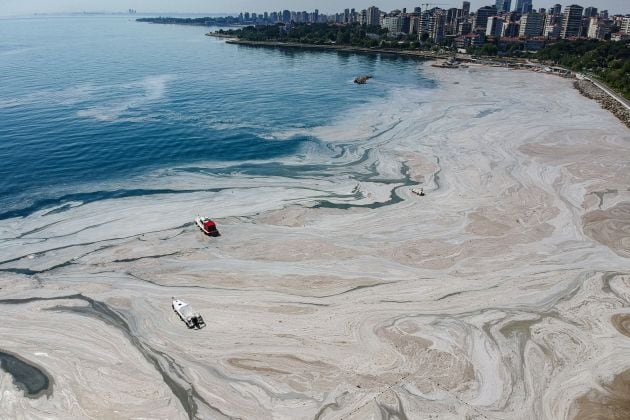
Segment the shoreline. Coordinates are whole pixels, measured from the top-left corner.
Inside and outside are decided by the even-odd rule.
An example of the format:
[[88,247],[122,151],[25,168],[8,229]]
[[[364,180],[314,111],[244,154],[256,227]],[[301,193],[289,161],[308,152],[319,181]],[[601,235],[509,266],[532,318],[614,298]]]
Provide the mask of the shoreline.
[[[630,129],[630,111],[615,97],[615,93],[608,92],[589,80],[590,87],[586,88],[575,72],[559,67],[553,67],[542,64],[534,64],[522,60],[498,61],[491,58],[476,58],[460,54],[455,54],[456,61],[487,67],[504,67],[517,70],[525,70],[537,73],[550,74],[575,80],[573,87],[586,97],[597,102]],[[255,47],[320,51],[332,51],[371,55],[381,55],[398,56],[426,61],[448,60],[454,56],[451,54],[439,54],[420,51],[401,50],[382,48],[371,48],[335,45],[317,45],[291,42],[269,41],[254,41],[237,39],[230,35],[217,33],[205,33],[206,36],[224,39],[227,44]],[[434,65],[434,67],[443,68],[458,68],[454,67]],[[553,71],[545,71],[546,67]]]
[[426,60],[431,60],[448,59],[451,55],[441,54],[428,53],[420,51],[414,51],[378,48],[371,48],[350,46],[330,45],[319,45],[289,42],[269,41],[256,41],[240,40],[228,35],[209,33],[206,36],[214,37],[224,39],[227,44],[257,47],[277,48],[301,49],[319,51],[336,51],[352,53],[367,54],[378,54],[395,55]]
[[574,82],[574,88],[576,89],[584,96],[599,103],[602,108],[610,112],[629,128],[630,128],[630,110],[611,95],[596,84],[589,80],[583,79],[576,79]]

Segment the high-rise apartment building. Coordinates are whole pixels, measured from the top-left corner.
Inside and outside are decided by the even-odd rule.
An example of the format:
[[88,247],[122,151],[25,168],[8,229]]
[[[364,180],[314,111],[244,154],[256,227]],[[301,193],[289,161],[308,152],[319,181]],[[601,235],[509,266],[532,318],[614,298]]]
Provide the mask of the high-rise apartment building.
[[368,7],[367,11],[366,22],[367,26],[380,26],[380,13],[381,15],[379,8],[375,6],[370,6],[372,7]]
[[361,25],[367,25],[367,11],[366,9],[362,9],[358,16],[358,20]]
[[598,16],[598,9],[595,7],[588,7],[584,9],[583,16],[586,17],[593,17]]
[[507,12],[511,10],[511,0],[496,0],[495,5],[496,8],[498,13]]
[[487,27],[487,22],[489,17],[497,15],[497,9],[493,6],[486,6],[478,9],[475,18],[475,28],[480,29],[485,31]]
[[468,20],[464,20],[458,24],[458,28],[457,33],[459,35],[467,35],[471,33],[472,31],[472,23]]
[[468,1],[463,1],[462,6],[463,17],[468,17],[470,13],[470,2]]
[[443,10],[439,9],[433,12],[429,20],[429,35],[435,43],[440,43],[444,41],[445,35],[445,15]]
[[446,11],[446,35],[452,35],[456,34],[457,30],[457,26],[459,13],[460,9],[455,8],[451,8]]
[[493,16],[488,18],[486,32],[487,36],[497,37],[501,37],[503,33],[503,29],[504,21],[503,19],[497,16]]
[[579,37],[581,34],[582,20],[582,16],[583,8],[578,5],[571,5],[566,7],[565,7],[562,20],[561,30],[560,37],[564,39],[571,37]]
[[409,21],[409,30],[408,34],[411,35],[418,34],[419,24],[420,21],[420,17],[414,14],[410,16]]
[[424,33],[429,33],[429,21],[432,14],[429,10],[426,10],[422,12],[420,17],[419,24],[418,32],[420,36]]
[[606,35],[610,33],[610,26],[609,21],[602,19],[598,16],[589,18],[589,24],[587,34],[588,38],[601,40],[605,39]]
[[559,38],[561,30],[562,20],[562,15],[556,14],[547,14],[545,18],[545,24],[543,32],[543,35],[548,38],[555,39]]
[[403,13],[400,17],[401,20],[400,25],[401,33],[406,33],[406,34],[410,33],[411,27],[411,17],[408,13]]
[[383,27],[388,29],[389,34],[409,33],[410,29],[410,19],[408,15],[404,14],[399,14],[397,15],[392,15],[386,16],[383,20]]
[[390,35],[391,34],[396,34],[400,32],[401,32],[401,21],[400,16],[386,16],[383,20],[383,28],[387,29]]
[[520,23],[519,36],[534,37],[539,36],[542,34],[544,26],[544,15],[537,13],[529,13],[522,16]]
[[530,13],[533,9],[532,0],[517,0],[515,10],[518,13],[525,14]]
[[501,36],[504,37],[517,37],[519,33],[519,26],[517,23],[510,21],[504,21],[503,24],[502,32]]

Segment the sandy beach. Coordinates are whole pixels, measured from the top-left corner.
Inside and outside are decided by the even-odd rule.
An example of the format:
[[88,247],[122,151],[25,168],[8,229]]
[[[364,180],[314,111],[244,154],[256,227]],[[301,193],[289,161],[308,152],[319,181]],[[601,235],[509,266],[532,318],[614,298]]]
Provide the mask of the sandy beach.
[[[312,153],[281,162],[289,168],[308,161],[312,169],[287,177],[220,175],[198,171],[162,171],[125,187],[171,189],[171,193],[74,204],[0,222],[0,351],[17,357],[49,378],[48,389],[32,396],[0,370],[0,418],[435,419],[553,419],[630,418],[630,132],[620,121],[574,89],[570,80],[531,72],[479,67],[445,70],[422,65],[423,73],[437,82],[435,90],[395,90],[384,100],[350,111],[347,118],[311,133],[339,151],[334,159]],[[206,318],[207,328],[189,331],[170,308],[173,295],[190,303]],[[219,224],[221,238],[206,238],[191,223],[197,212],[210,216]],[[272,141],[281,141],[293,133],[277,133]],[[424,187],[424,198],[411,193],[415,187]]]

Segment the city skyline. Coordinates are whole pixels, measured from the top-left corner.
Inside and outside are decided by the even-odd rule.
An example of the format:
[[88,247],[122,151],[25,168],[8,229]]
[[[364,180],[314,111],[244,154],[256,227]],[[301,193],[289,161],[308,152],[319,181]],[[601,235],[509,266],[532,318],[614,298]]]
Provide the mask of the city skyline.
[[[232,1],[220,0],[210,3],[204,0],[183,0],[178,3],[177,9],[173,8],[172,2],[161,0],[112,0],[105,2],[101,0],[59,0],[54,3],[44,0],[7,0],[0,11],[0,16],[26,15],[37,13],[70,13],[86,11],[123,12],[131,8],[136,9],[140,13],[187,13],[191,14],[208,13],[235,14],[243,11],[258,12],[289,9],[294,10],[311,10],[318,9],[324,13],[333,13],[348,7],[360,10],[374,5],[384,10],[390,10],[404,8],[412,8],[419,5],[405,0],[384,0],[370,3],[363,0],[351,0],[341,3],[330,0],[305,0],[294,2],[288,2],[284,0],[272,0],[254,5],[249,1]],[[565,6],[571,4],[579,4],[584,7],[593,6],[601,10],[606,9],[612,14],[625,14],[630,13],[626,0],[591,0],[591,3],[575,1],[571,2],[559,2]],[[494,0],[472,0],[471,5],[471,11],[483,6],[496,4]],[[551,7],[555,1],[533,0],[534,9]],[[442,1],[437,2],[441,8],[461,7],[461,1]],[[517,0],[512,0],[512,8],[516,6]]]

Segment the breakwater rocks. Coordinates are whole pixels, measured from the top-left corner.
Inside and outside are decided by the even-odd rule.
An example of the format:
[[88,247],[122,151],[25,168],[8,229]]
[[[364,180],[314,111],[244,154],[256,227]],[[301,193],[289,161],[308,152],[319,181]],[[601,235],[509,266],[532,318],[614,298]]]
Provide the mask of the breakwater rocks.
[[609,111],[622,121],[626,126],[630,128],[630,111],[621,105],[619,102],[612,98],[593,83],[587,80],[577,80],[574,84],[575,88],[588,98],[593,99],[600,103],[603,108]]

